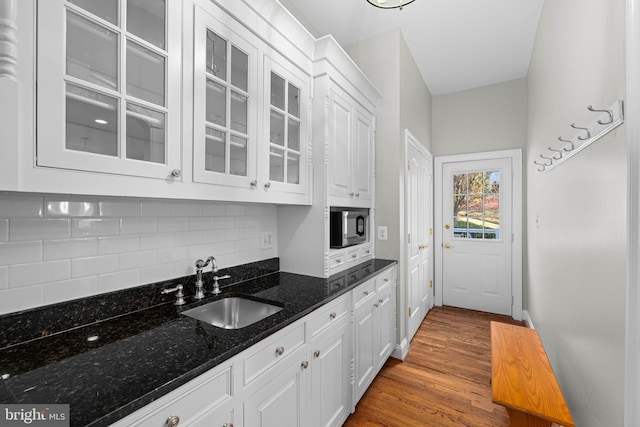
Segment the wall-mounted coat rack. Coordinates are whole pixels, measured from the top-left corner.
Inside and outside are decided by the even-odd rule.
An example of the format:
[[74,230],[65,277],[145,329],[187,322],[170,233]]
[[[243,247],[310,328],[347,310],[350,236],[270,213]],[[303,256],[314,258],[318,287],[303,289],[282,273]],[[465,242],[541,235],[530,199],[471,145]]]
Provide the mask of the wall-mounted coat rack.
[[558,137],[558,140],[565,145],[557,145],[556,148],[549,146],[544,154],[540,154],[538,158],[533,163],[537,165],[540,172],[548,171],[559,165],[620,125],[624,122],[623,101],[619,99],[607,109],[603,110],[587,106],[588,110],[600,114],[593,122],[586,127],[577,126],[572,122],[569,126],[579,131],[573,138],[569,139]]

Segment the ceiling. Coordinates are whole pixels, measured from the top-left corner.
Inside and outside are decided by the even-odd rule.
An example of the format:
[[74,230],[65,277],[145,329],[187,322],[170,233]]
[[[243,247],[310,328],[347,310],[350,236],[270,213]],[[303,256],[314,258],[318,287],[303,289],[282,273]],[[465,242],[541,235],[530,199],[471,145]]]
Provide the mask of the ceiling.
[[309,27],[310,32],[316,36],[331,34],[343,46],[400,28],[402,33],[429,90],[435,96],[526,77],[530,60],[537,26],[544,0],[416,0],[402,9],[384,10],[375,7],[362,0],[280,0],[301,22]]

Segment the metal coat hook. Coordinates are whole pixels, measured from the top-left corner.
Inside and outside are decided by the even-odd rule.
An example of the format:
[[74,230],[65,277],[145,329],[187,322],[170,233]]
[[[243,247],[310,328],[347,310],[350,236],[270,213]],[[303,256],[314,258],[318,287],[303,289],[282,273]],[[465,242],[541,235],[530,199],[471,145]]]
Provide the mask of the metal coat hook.
[[553,157],[554,160],[560,160],[563,156],[563,150],[558,150],[554,149],[550,146],[549,145],[548,150],[558,154],[554,154]]
[[538,172],[539,171],[541,172],[546,170],[547,165],[542,163],[536,162],[538,161],[533,161],[533,163],[537,165],[542,167],[543,168],[538,168]]
[[558,137],[558,140],[562,142],[564,142],[570,144],[570,148],[569,149],[563,148],[563,150],[567,152],[572,151],[575,147],[573,141],[564,139],[562,137]]
[[595,109],[590,105],[587,107],[589,111],[594,112],[606,112],[609,116],[609,121],[607,122],[602,122],[600,119],[596,122],[601,125],[605,125],[613,123],[614,118],[613,113],[613,111],[609,110],[603,110]]
[[582,141],[584,141],[590,138],[591,137],[591,133],[588,128],[577,127],[574,123],[571,123],[570,126],[575,129],[578,129],[583,130],[587,132],[587,137],[585,138],[583,138],[579,136],[577,137]]
[[554,159],[550,157],[546,157],[541,154],[539,155],[542,159],[549,160],[549,163],[547,164],[544,165],[546,166],[550,166],[554,163],[553,162]]

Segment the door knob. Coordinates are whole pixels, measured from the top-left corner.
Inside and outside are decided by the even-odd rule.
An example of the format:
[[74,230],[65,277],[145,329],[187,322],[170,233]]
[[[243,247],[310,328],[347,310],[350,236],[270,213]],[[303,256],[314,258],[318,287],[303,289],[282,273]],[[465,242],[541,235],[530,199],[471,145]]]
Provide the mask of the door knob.
[[445,229],[450,229],[450,225],[449,224],[445,224]]
[[449,243],[445,243],[444,246],[444,248],[449,249],[454,247]]
[[428,245],[426,244],[420,244],[418,248],[420,249],[424,249],[428,247]]

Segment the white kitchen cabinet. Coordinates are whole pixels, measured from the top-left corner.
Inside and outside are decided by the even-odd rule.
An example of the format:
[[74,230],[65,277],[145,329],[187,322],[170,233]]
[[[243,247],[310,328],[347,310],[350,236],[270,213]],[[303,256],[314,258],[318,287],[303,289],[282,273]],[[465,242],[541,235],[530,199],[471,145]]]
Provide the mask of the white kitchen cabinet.
[[373,114],[362,108],[354,98],[336,85],[329,83],[328,129],[329,157],[328,166],[329,206],[345,206],[372,207],[374,149]]
[[355,368],[353,399],[354,408],[390,355],[393,350],[395,341],[395,267],[353,289],[355,328],[354,364]]
[[180,101],[180,86],[169,82],[180,81],[181,55],[180,15],[168,11],[181,8],[178,0],[151,2],[128,0],[120,8],[115,0],[100,2],[50,0],[38,3],[37,54],[37,127],[36,166],[167,179],[173,179],[181,174]]

